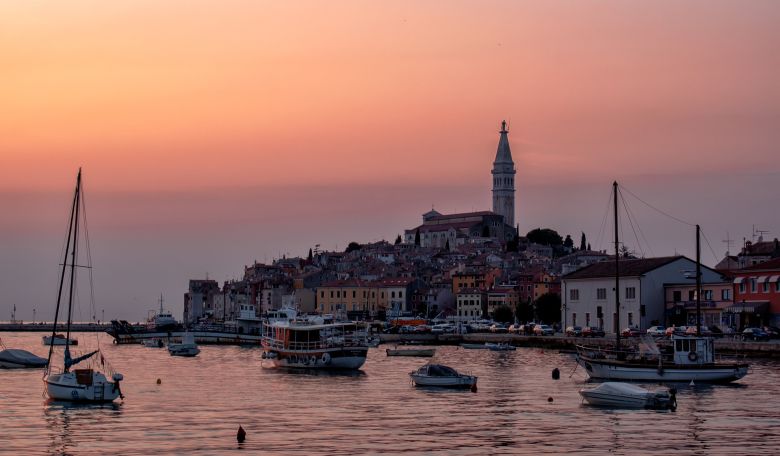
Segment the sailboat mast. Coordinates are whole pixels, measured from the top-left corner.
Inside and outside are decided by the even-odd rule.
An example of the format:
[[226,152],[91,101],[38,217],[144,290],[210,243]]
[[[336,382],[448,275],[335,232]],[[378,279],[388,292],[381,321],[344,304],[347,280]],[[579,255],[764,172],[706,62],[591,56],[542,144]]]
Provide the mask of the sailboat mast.
[[[72,258],[70,268],[70,283],[68,307],[68,317],[66,330],[65,349],[67,352],[69,344],[71,328],[72,312],[72,301],[74,292],[75,274],[75,269],[77,258],[78,232],[79,215],[81,203],[81,171],[80,169],[77,178],[77,182],[75,204],[75,216],[73,222],[73,239]],[[67,372],[68,368],[66,366],[65,371]]]
[[77,179],[77,185],[73,200],[69,223],[68,234],[66,242],[65,254],[63,261],[55,314],[53,324],[47,364],[47,369],[49,369],[53,348],[56,333],[56,329],[60,307],[64,282],[65,273],[67,265],[67,258],[70,247],[70,243],[72,235],[74,215],[76,210],[76,206],[78,201],[78,192],[80,177],[80,170],[79,173],[79,179]]
[[615,180],[613,183],[614,209],[614,238],[615,260],[615,316],[616,338],[616,349],[620,350],[620,315],[619,282],[619,249],[618,226],[618,185]]
[[697,337],[701,337],[701,270],[700,247],[700,227],[697,223],[696,228],[696,319]]

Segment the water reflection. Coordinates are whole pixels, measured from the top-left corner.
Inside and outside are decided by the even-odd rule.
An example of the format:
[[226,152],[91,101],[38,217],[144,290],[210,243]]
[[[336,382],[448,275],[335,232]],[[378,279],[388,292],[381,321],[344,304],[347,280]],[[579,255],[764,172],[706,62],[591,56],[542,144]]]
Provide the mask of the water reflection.
[[106,425],[105,421],[120,417],[123,407],[118,403],[77,403],[64,401],[46,400],[44,404],[43,413],[50,435],[49,452],[55,454],[70,455],[79,444],[82,435],[90,429],[94,429],[96,422],[102,422],[100,427]]

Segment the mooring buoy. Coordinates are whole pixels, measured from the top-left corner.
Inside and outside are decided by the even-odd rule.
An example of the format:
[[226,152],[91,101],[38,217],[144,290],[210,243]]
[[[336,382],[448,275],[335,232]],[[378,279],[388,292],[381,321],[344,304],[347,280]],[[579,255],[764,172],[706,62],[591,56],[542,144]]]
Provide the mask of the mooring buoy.
[[552,379],[557,380],[560,378],[560,372],[558,368],[554,368],[552,371]]
[[246,437],[246,433],[242,426],[240,425],[237,432],[237,440],[239,443],[243,443],[245,441]]

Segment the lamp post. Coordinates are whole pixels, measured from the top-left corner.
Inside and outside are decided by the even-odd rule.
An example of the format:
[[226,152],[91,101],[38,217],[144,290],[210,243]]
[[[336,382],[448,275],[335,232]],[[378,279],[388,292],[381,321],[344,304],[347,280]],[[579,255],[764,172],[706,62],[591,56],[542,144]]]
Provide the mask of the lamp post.
[[36,310],[34,307],[33,312],[33,319],[32,323],[35,324],[36,314]]

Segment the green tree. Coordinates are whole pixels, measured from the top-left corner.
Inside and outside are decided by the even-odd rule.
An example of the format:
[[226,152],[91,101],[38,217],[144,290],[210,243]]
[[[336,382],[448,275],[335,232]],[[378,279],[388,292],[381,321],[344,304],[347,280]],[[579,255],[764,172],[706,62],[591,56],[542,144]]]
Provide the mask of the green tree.
[[538,298],[534,304],[535,312],[540,321],[549,324],[560,322],[561,312],[561,299],[559,295],[554,293],[545,293]]
[[483,225],[481,235],[481,237],[485,238],[490,237],[490,233],[489,226],[487,225]]
[[563,246],[569,249],[573,249],[574,245],[574,242],[570,235],[567,234],[567,235],[563,243]]
[[402,238],[400,234],[399,234],[396,239],[395,241],[395,245],[401,244],[402,242]]
[[515,312],[515,316],[519,322],[525,322],[529,321],[533,319],[533,308],[530,301],[521,301],[516,305]]
[[581,237],[580,246],[580,250],[582,251],[586,250],[586,245],[587,247],[586,241],[586,237],[584,232],[582,232]]
[[307,261],[311,263],[313,260],[313,252],[311,248],[310,247],[308,254],[308,256]]
[[509,252],[517,252],[519,249],[519,236],[516,235],[506,243],[506,251]]
[[420,234],[419,227],[416,231],[415,236],[414,243],[416,246],[420,246],[421,245],[420,240]]
[[445,245],[444,250],[445,248],[445,251],[449,252],[450,250],[450,244],[448,239],[447,238]]
[[530,231],[526,236],[530,242],[555,247],[563,244],[563,238],[554,230],[547,228],[544,229],[538,228]]
[[506,323],[510,323],[514,321],[514,316],[512,310],[509,306],[502,305],[496,308],[493,313],[493,319],[498,322]]
[[355,242],[350,242],[347,247],[345,251],[345,253],[349,253],[353,251],[360,250],[362,247],[359,243]]

